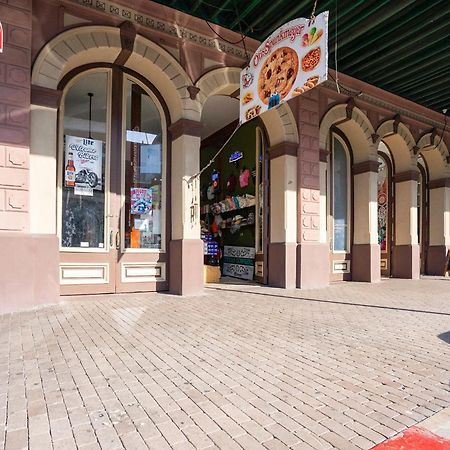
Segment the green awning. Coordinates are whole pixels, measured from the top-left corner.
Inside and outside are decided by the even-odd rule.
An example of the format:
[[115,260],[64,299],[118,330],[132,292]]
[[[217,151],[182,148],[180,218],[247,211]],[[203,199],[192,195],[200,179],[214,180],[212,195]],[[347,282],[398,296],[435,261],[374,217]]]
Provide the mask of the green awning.
[[[318,0],[316,15],[325,10],[330,10],[329,49],[329,67],[335,68],[335,58],[336,16],[338,33],[337,70],[341,72],[438,111],[450,107],[450,0]],[[230,29],[261,41],[282,24],[297,17],[310,17],[313,0],[249,0],[245,1],[231,0],[159,0],[160,3]]]

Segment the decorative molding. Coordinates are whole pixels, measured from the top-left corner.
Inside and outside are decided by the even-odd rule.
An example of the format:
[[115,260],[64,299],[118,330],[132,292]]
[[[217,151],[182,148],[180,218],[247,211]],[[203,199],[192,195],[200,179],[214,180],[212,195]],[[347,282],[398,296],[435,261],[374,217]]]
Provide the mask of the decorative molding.
[[245,60],[245,53],[244,49],[227,43],[223,40],[198,33],[198,32],[158,18],[144,14],[132,9],[107,0],[69,0],[70,2],[111,16],[129,21],[136,25],[188,41],[201,46],[238,57]]
[[187,119],[181,119],[176,122],[168,127],[169,134],[173,142],[174,141],[183,135],[187,135],[197,137],[201,137],[202,128],[202,124],[199,122]]
[[200,92],[200,88],[199,88],[195,86],[187,86],[187,89],[189,93],[191,100],[196,100],[196,98],[199,92]]
[[352,118],[353,110],[355,107],[355,101],[353,97],[352,97],[348,99],[346,103],[347,103],[346,110],[346,116],[348,120]]
[[281,156],[293,156],[297,157],[298,146],[299,145],[294,143],[288,142],[282,142],[274,146],[269,149],[269,157],[271,160]]
[[47,88],[35,85],[31,85],[31,104],[33,105],[42,106],[55,109],[59,107],[60,100],[62,95],[62,91]]
[[398,134],[399,125],[401,121],[400,115],[398,114],[396,114],[393,120],[393,132],[396,134]]
[[96,284],[108,284],[109,280],[109,263],[96,263],[92,264],[88,263],[60,263],[60,281],[61,285],[73,285]]
[[431,133],[430,136],[430,145],[436,145],[434,144],[435,138],[437,134],[436,128],[434,128],[429,132]]
[[165,263],[159,262],[127,262],[121,264],[121,283],[140,283],[157,282],[166,281],[166,267]]
[[355,175],[368,172],[373,172],[378,173],[379,166],[379,162],[377,161],[368,160],[360,163],[354,164],[352,167],[352,174]]
[[450,188],[450,177],[446,177],[448,178],[443,178],[435,180],[429,181],[428,183],[428,187],[429,189],[446,188]]
[[[377,107],[389,110],[396,112],[402,116],[407,117],[426,124],[436,127],[442,128],[443,121],[441,122],[431,119],[425,115],[416,113],[409,109],[402,107],[396,105],[381,98],[373,96],[368,94],[363,93],[357,97],[358,99],[365,102]],[[319,87],[319,89],[327,89],[336,92],[336,83],[329,80],[325,80]]]
[[350,273],[350,261],[346,260],[335,260],[331,262],[333,263],[332,272],[335,273]]
[[403,172],[396,174],[394,174],[393,178],[395,183],[398,183],[408,181],[418,181],[419,179],[419,172],[415,170],[411,170]]
[[131,21],[127,20],[120,25],[120,38],[122,49],[115,61],[115,64],[120,65],[124,65],[131,55],[133,51],[137,32],[135,25]]

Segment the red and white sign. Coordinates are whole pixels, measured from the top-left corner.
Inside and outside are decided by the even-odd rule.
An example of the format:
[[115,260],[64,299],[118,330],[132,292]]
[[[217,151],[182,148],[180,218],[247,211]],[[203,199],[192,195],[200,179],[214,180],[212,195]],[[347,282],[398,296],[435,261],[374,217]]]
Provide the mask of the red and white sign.
[[3,27],[1,21],[0,23],[0,53],[3,53],[4,35],[3,32]]
[[252,57],[249,65],[241,72],[240,89],[240,120],[241,124],[284,102],[313,88],[327,79],[328,65],[328,10],[317,16],[314,21],[304,18],[294,19],[276,30],[261,44]]

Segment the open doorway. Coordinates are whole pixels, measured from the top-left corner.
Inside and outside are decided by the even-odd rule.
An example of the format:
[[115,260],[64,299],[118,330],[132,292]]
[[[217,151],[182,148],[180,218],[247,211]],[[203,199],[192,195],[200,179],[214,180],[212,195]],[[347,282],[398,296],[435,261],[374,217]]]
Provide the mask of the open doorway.
[[[200,203],[201,237],[204,242],[204,270],[206,283],[225,281],[227,280],[266,283],[267,279],[266,260],[267,256],[268,208],[268,163],[265,133],[262,123],[256,119],[240,127],[230,139],[238,124],[239,100],[232,97],[219,95],[210,97],[204,106],[202,119],[203,132],[200,156],[200,167],[205,167],[217,155],[213,162],[202,174],[200,180],[201,199]],[[226,142],[221,152],[217,154]]]

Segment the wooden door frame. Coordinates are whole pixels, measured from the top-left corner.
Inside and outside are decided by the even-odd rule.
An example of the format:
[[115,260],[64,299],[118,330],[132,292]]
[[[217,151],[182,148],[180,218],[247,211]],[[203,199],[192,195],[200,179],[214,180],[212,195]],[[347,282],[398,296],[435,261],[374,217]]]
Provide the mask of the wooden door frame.
[[[110,79],[108,97],[109,106],[107,114],[107,138],[110,142],[107,148],[109,163],[105,170],[109,177],[108,192],[105,192],[106,211],[105,216],[105,235],[107,239],[108,251],[101,254],[108,255],[109,267],[109,273],[108,284],[82,284],[61,286],[61,295],[104,293],[118,292],[117,277],[120,277],[120,269],[119,265],[122,254],[114,246],[116,233],[120,232],[120,209],[119,205],[122,193],[121,181],[122,177],[122,146],[123,90],[123,82],[126,75],[135,79],[147,88],[156,98],[164,115],[165,125],[163,132],[166,136],[165,155],[165,201],[165,253],[158,253],[165,264],[165,281],[152,283],[142,283],[138,286],[130,286],[129,292],[144,291],[166,291],[169,287],[169,265],[170,257],[169,252],[171,236],[171,171],[172,151],[169,130],[171,120],[168,108],[161,94],[151,82],[134,71],[122,66],[108,63],[92,63],[75,68],[64,76],[58,84],[57,89],[63,92],[72,81],[78,77],[93,71],[108,71]],[[58,134],[57,139],[57,151],[56,166],[58,187],[61,181],[60,169],[62,148],[61,140],[64,124],[61,114],[65,94],[60,97],[58,106],[57,125]],[[119,212],[117,216],[111,217],[110,213],[115,203],[115,210]],[[76,260],[89,253],[79,251]],[[111,241],[111,231],[115,232],[114,237]],[[57,208],[58,215],[62,212]],[[58,222],[61,217],[57,217]]]

